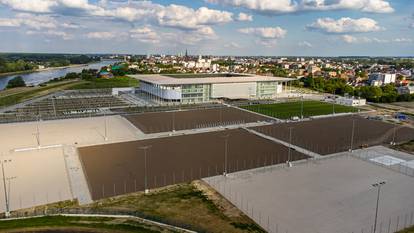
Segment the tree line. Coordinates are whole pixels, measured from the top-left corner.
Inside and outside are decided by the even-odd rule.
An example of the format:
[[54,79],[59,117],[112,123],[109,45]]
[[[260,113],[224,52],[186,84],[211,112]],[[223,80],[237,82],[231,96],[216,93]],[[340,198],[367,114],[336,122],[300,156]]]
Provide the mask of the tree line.
[[414,94],[399,95],[396,88],[395,84],[388,84],[380,87],[374,86],[366,86],[354,87],[348,84],[343,79],[337,78],[326,79],[322,77],[304,77],[300,79],[295,81],[294,81],[293,85],[303,87],[309,88],[321,92],[330,93],[334,93],[337,95],[347,95],[364,98],[371,102],[380,103],[389,103],[399,101],[414,101]]

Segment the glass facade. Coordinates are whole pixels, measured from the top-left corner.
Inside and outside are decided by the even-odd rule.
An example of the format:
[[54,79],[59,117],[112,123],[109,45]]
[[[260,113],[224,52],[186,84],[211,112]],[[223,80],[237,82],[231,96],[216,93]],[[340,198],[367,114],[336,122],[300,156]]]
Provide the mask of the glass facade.
[[260,98],[271,98],[275,96],[277,92],[277,90],[278,82],[258,82],[257,85],[257,97]]
[[197,103],[206,102],[210,101],[210,84],[191,84],[189,85],[182,85],[182,103]]

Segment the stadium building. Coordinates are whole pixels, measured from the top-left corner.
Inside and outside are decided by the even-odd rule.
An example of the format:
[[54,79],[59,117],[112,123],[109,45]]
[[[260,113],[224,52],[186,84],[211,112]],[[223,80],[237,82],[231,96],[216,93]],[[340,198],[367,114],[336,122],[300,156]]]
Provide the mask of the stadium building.
[[277,77],[272,77],[244,74],[228,74],[168,74],[164,75],[160,74],[152,75],[130,75],[140,81],[140,91],[157,97],[165,101],[169,101],[185,103],[197,103],[208,102],[217,99],[262,99],[275,98],[277,94],[282,93],[292,79]]

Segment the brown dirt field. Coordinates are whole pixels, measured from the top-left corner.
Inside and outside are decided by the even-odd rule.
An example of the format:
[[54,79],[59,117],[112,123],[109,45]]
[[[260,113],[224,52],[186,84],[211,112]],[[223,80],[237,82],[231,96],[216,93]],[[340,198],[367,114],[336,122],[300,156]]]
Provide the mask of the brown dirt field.
[[[228,171],[232,172],[265,166],[273,164],[283,163],[287,160],[288,148],[250,133],[244,130],[239,129],[215,132],[136,141],[94,146],[79,148],[80,157],[87,179],[93,200],[144,190],[145,188],[145,173],[144,150],[139,147],[151,145],[152,147],[147,150],[147,188],[155,188],[178,183],[187,182],[205,177],[222,174],[224,170],[225,140],[224,136],[228,134]],[[308,157],[293,150],[292,157],[294,161]]]
[[353,144],[353,149],[357,149],[364,145],[373,146],[373,145],[388,144],[393,140],[394,130],[395,127],[395,141],[398,143],[408,141],[414,139],[414,129],[409,128],[373,120],[369,120],[359,116],[347,116],[343,117],[339,117],[319,119],[301,122],[278,124],[251,128],[267,135],[289,142],[289,128],[292,127],[292,144],[302,147],[314,152],[324,155],[350,150],[353,119],[355,119],[355,128]]
[[129,121],[145,133],[151,133],[166,132],[174,130],[181,130],[198,128],[202,127],[203,129],[207,125],[213,126],[218,124],[225,125],[240,123],[263,121],[269,120],[271,119],[255,114],[229,107],[224,108],[207,109],[197,110],[190,110],[170,112],[147,113],[130,115],[126,116]]

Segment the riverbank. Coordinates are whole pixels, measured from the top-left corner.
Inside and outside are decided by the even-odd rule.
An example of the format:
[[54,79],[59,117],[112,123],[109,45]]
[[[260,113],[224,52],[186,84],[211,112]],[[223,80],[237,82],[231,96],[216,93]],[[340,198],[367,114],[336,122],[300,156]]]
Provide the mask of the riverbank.
[[0,73],[0,78],[1,78],[12,75],[24,74],[28,74],[32,73],[48,71],[60,69],[71,68],[79,67],[84,66],[95,63],[97,62],[92,62],[94,63],[76,64],[71,64],[73,65],[55,67],[50,67],[42,69],[31,70],[19,71],[3,73]]

